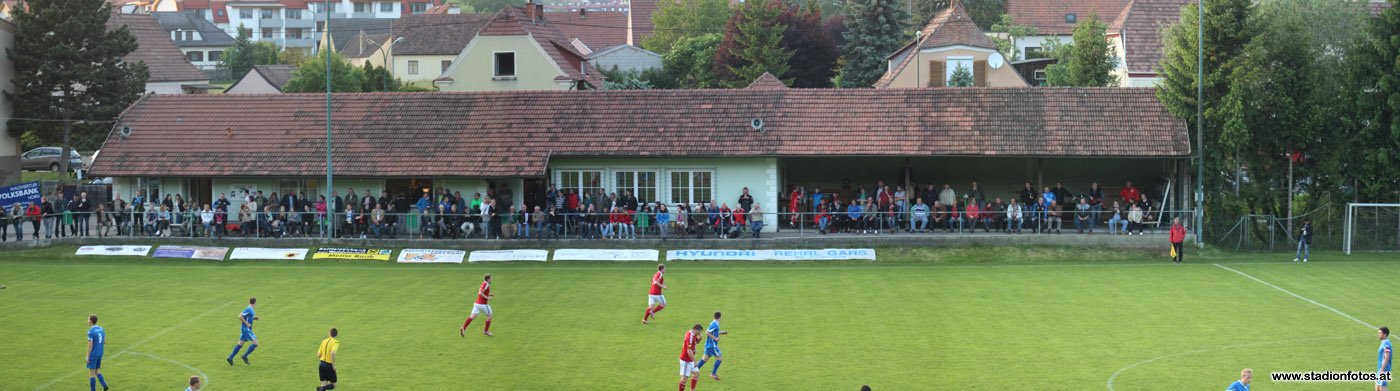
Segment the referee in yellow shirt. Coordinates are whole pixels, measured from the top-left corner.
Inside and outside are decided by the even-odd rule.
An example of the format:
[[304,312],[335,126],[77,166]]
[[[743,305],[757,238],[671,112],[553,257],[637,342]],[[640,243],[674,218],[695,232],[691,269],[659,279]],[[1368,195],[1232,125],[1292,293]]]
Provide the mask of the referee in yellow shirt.
[[320,343],[317,354],[320,361],[319,366],[319,373],[321,385],[317,387],[317,391],[333,390],[337,381],[337,376],[334,364],[340,343],[336,338],[338,331],[336,328],[332,328],[329,333],[329,337]]

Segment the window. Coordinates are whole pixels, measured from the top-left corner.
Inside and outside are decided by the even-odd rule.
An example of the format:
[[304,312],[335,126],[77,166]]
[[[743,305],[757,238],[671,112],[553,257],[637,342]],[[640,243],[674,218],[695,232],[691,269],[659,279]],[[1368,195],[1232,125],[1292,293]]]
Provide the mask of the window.
[[602,171],[559,171],[557,180],[559,190],[568,189],[572,189],[581,194],[591,194],[598,190],[602,189],[601,181],[602,175]]
[[191,62],[200,62],[204,61],[204,53],[200,51],[191,51],[186,53],[187,59]]
[[657,173],[653,171],[619,171],[615,173],[616,183],[616,189],[620,197],[623,190],[630,190],[640,203],[647,203],[657,201]]
[[407,62],[408,68],[407,74],[412,75],[418,75],[418,65],[419,65],[417,60],[411,60]]
[[290,39],[300,39],[304,38],[304,29],[292,28],[287,29],[287,37]]
[[216,10],[216,14],[219,16],[225,16],[225,11],[222,9],[218,9],[220,10]]
[[207,19],[206,16],[206,10],[202,9],[195,9],[194,11],[193,9],[193,14],[197,17],[201,19]]
[[1026,47],[1024,50],[1024,55],[1025,59],[1029,59],[1044,58],[1046,57],[1041,47]]
[[450,67],[452,62],[451,60],[442,60],[441,63],[441,71],[442,73],[446,73]]
[[713,197],[712,191],[713,187],[712,179],[713,173],[708,171],[671,171],[671,203],[682,203],[691,204],[710,201]]
[[1073,24],[1077,23],[1077,15],[1074,13],[1067,13],[1065,16],[1065,23],[1069,24]]
[[360,13],[367,12],[368,7],[368,3],[358,2],[353,3],[353,12]]
[[965,67],[969,73],[975,73],[973,59],[971,56],[960,56],[956,57],[950,56],[947,60],[945,68],[945,77],[944,81],[946,86],[947,84],[958,67]]
[[261,19],[273,19],[274,17],[274,10],[272,9],[260,9],[260,13]]
[[240,18],[245,19],[252,19],[253,17],[253,10],[251,9],[240,9],[239,11]]
[[261,28],[261,37],[265,39],[272,39],[275,35],[276,29],[270,28]]
[[138,178],[138,183],[142,183],[142,186],[138,187],[145,190],[145,200],[148,202],[159,202],[161,195],[161,178]]
[[1036,86],[1045,86],[1047,83],[1047,75],[1045,70],[1040,69],[1034,71],[1034,81]]
[[302,14],[300,9],[285,9],[285,15],[286,19],[302,19]]
[[495,61],[495,65],[494,70],[495,76],[515,76],[515,52],[498,52],[494,53]]
[[380,2],[379,5],[379,11],[385,13],[389,13],[393,12],[394,8],[392,2]]
[[207,53],[208,61],[215,62],[219,62],[222,56],[222,51],[211,51]]
[[410,9],[411,13],[417,14],[426,12],[428,4],[426,3],[410,3]]

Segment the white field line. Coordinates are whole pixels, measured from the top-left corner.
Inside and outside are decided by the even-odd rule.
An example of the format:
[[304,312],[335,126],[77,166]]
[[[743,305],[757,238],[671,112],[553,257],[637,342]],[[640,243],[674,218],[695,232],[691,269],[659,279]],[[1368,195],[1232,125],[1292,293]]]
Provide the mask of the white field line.
[[1119,369],[1113,373],[1107,382],[1107,389],[1111,391],[1115,391],[1114,384],[1115,379],[1122,373],[1140,366],[1161,360],[1178,357],[1233,349],[1303,342],[1326,340],[1351,339],[1356,337],[1319,337],[1315,338],[1309,338],[1289,340],[1267,341],[1223,346],[1169,354],[1138,362]]
[[1328,310],[1367,327],[1374,330],[1376,326],[1361,320],[1353,316],[1340,311],[1334,308],[1303,296],[1297,294],[1248,274],[1232,268],[1218,264],[1214,265],[1218,267],[1227,270],[1228,270],[1267,286],[1285,293],[1299,299]]
[[199,369],[184,363],[163,357],[139,352],[131,351],[127,354],[141,356],[153,359],[167,362],[181,366],[198,374],[202,380],[201,390],[205,390],[210,387],[211,381],[207,375]]
[[[234,302],[230,301],[184,321],[174,326],[170,327],[128,346],[110,357],[114,359],[127,353],[132,349],[195,321],[216,311],[225,308]],[[35,388],[36,391],[46,389],[59,382],[78,374],[83,373],[87,369],[79,369]]]

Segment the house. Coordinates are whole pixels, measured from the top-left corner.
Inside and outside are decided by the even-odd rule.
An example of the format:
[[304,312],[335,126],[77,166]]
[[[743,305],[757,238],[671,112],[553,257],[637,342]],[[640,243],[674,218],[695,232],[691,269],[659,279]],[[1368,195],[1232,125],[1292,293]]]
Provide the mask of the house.
[[[745,186],[768,213],[783,212],[786,189],[798,185],[828,189],[883,180],[908,186],[911,181],[965,184],[977,180],[989,194],[1010,195],[1026,181],[1079,183],[1157,183],[1158,176],[1173,180],[1167,209],[1180,209],[1190,186],[1192,152],[1187,125],[1167,111],[1151,88],[790,89],[768,77],[746,90],[625,90],[359,94],[337,94],[333,110],[333,161],[336,189],[384,189],[394,194],[420,194],[422,188],[442,187],[468,194],[506,185],[515,190],[512,205],[533,203],[524,195],[549,182],[574,191],[632,191],[641,202],[694,203],[711,200],[733,202]],[[154,199],[160,194],[183,194],[199,203],[235,188],[314,194],[326,192],[326,103],[324,94],[146,96],[126,110],[114,126],[133,129],[129,136],[110,135],[90,170],[93,176],[114,177],[114,191],[126,198],[141,189]]]
[[1160,78],[1158,73],[1163,55],[1162,32],[1181,18],[1181,8],[1195,2],[1197,0],[1130,0],[1121,13],[1112,23],[1106,32],[1111,48],[1119,60],[1119,65],[1113,72],[1118,76],[1121,86],[1130,87],[1149,87],[1157,85]]
[[[446,73],[452,63],[479,31],[492,19],[493,15],[473,14],[426,14],[405,16],[393,22],[392,31],[393,42],[390,48],[392,65],[388,67],[393,76],[409,83],[431,82]],[[373,59],[371,63],[384,64],[383,60]]]
[[[332,20],[329,38],[335,50],[357,65],[361,65],[373,54],[378,52],[379,46],[387,42],[390,36],[394,20],[378,18],[354,18],[348,19]],[[325,46],[324,21],[319,21],[315,23],[317,31],[324,32],[317,38],[321,41],[313,48],[313,53]]]
[[887,57],[888,67],[887,73],[873,85],[877,88],[902,88],[945,87],[959,67],[967,69],[973,75],[974,87],[1024,87],[1029,85],[1007,62],[990,38],[976,25],[960,1],[954,1],[952,5],[933,17],[912,42]]
[[591,3],[587,2],[545,5],[546,18],[553,22],[570,41],[577,39],[589,50],[579,50],[585,54],[590,51],[626,44],[640,47],[644,39],[651,36],[654,30],[652,16],[658,7],[658,0],[633,0],[622,2]]
[[1016,23],[1038,29],[1037,35],[1014,38],[1014,46],[1021,57],[1014,60],[1022,60],[1049,56],[1047,43],[1056,39],[1063,43],[1072,43],[1073,28],[1083,19],[1087,19],[1091,14],[1096,14],[1101,22],[1108,24],[1113,23],[1115,17],[1122,13],[1129,0],[1005,0],[1007,13]]
[[234,42],[234,39],[211,22],[188,10],[175,12],[154,12],[157,21],[168,33],[190,62],[198,68],[205,70],[211,70],[216,69],[222,55]]
[[171,38],[170,34],[158,23],[155,16],[147,14],[125,14],[114,12],[107,22],[107,29],[112,30],[125,25],[134,36],[139,47],[122,59],[126,62],[144,62],[149,69],[149,77],[145,89],[147,93],[168,94],[201,93],[215,87],[209,84],[210,77],[193,65]]
[[225,94],[270,94],[281,93],[283,87],[293,76],[293,72],[297,67],[293,65],[256,65],[242,78],[226,89]]
[[[0,184],[6,185],[19,183],[21,179],[21,166],[20,157],[23,152],[19,138],[8,134],[8,121],[0,121]],[[13,64],[8,56],[0,56],[0,89],[8,93],[15,93],[12,83],[15,75]],[[16,26],[6,17],[0,19],[0,52],[5,52],[13,48]],[[7,99],[0,99],[0,117],[10,118],[13,113],[12,103]]]
[[[318,21],[324,21],[328,9],[331,19],[382,19],[391,20],[407,15],[428,13],[429,9],[443,5],[442,0],[385,0],[365,1],[341,0],[330,3],[304,0],[136,0],[123,7],[124,12],[166,12],[187,11],[212,22],[227,34],[235,37],[240,26],[250,29],[250,39],[256,41],[269,41],[280,47],[312,48],[317,43],[322,32]],[[387,33],[388,29],[376,32],[382,35]]]
[[592,52],[587,54],[588,61],[594,68],[602,70],[610,70],[615,68],[620,71],[625,72],[641,71],[662,68],[662,60],[659,54],[631,45],[619,45]]
[[449,69],[433,82],[442,91],[574,90],[594,89],[603,87],[603,77],[545,16],[542,5],[527,3],[525,7],[508,7],[497,13],[476,34],[452,61]]
[[1048,86],[1048,77],[1046,69],[1051,65],[1057,64],[1058,59],[1051,57],[1047,58],[1036,58],[1017,61],[1013,61],[1011,64],[1016,71],[1029,85],[1039,87]]

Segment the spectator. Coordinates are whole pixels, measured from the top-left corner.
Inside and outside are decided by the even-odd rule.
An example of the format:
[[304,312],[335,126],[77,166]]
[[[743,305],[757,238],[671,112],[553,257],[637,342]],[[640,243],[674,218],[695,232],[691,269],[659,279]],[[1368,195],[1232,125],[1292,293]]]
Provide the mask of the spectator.
[[671,216],[665,204],[658,202],[654,211],[657,233],[663,241],[667,240],[669,231],[671,230]]
[[[853,202],[847,209],[847,216],[851,219],[853,223],[859,226],[859,233],[863,234],[868,233],[869,227],[865,222],[862,216],[863,212],[863,207],[860,202]],[[868,204],[868,200],[864,202]]]
[[[54,226],[58,225],[60,216],[55,213],[55,204],[47,197],[41,197],[41,203],[43,208],[45,239],[50,239],[54,237]],[[61,226],[59,229],[61,236]]]
[[1157,222],[1158,214],[1154,213],[1154,209],[1146,194],[1142,194],[1138,204],[1141,209],[1143,209],[1143,221],[1144,225],[1150,224]]
[[950,207],[956,204],[956,193],[949,184],[945,184],[939,196],[939,202],[944,205]]
[[619,239],[621,239],[623,235],[630,239],[637,239],[636,232],[635,217],[636,215],[634,209],[625,208],[620,211],[622,227],[621,225],[622,230],[619,234]]
[[1136,204],[1132,204],[1128,213],[1128,228],[1125,232],[1130,236],[1132,230],[1136,229],[1139,235],[1143,235],[1143,210]]
[[[969,233],[975,233],[975,230],[982,217],[980,208],[975,198],[970,198],[964,210],[964,212],[969,229]],[[984,230],[986,228],[984,224]]]
[[1048,233],[1052,226],[1056,234],[1060,234],[1061,232],[1063,220],[1063,206],[1057,201],[1052,201],[1048,212],[1047,219],[1049,224],[1046,228],[1045,233]]
[[676,206],[676,214],[671,225],[675,228],[675,232],[679,237],[684,238],[687,233],[687,228],[689,221],[689,209],[687,205],[678,203]]
[[789,224],[792,228],[796,229],[801,220],[801,202],[805,197],[803,191],[803,187],[799,186],[793,186],[788,198],[789,206],[787,212],[789,213],[788,220]]
[[43,209],[39,204],[27,203],[26,213],[25,211],[26,220],[30,222],[33,230],[33,239],[38,240],[39,236],[41,221],[43,218]]
[[911,232],[920,233],[927,231],[929,219],[929,207],[923,203],[923,199],[921,196],[920,198],[916,198],[915,203],[911,209]]
[[62,209],[59,213],[61,214],[61,224],[60,231],[66,231],[68,237],[76,237],[78,232],[77,229],[75,215],[75,210],[77,206],[77,202],[76,199],[72,199],[64,200],[60,197],[55,206],[57,209],[61,203],[62,205]]
[[754,204],[752,209],[747,213],[752,233],[752,237],[756,239],[761,237],[761,233],[764,226],[764,215],[759,204]]
[[931,210],[932,221],[931,222],[932,230],[936,230],[937,227],[944,225],[947,220],[947,218],[943,204],[939,201],[935,200]]
[[14,228],[16,240],[18,242],[24,240],[23,228],[23,224],[26,220],[25,215],[25,210],[20,203],[14,203],[9,210],[9,220],[8,222],[12,224]]
[[[0,242],[6,241],[8,236],[8,228],[10,225],[10,220],[9,209],[2,206],[0,206]],[[21,240],[23,235],[18,235]]]
[[1038,198],[1030,208],[1029,215],[1029,219],[1034,228],[1036,233],[1043,233],[1048,222],[1046,219],[1048,210],[1048,205],[1044,198]]
[[[963,215],[958,207],[958,204],[955,197],[953,201],[947,204],[947,219],[945,222],[945,233],[951,233],[955,227],[960,234],[964,224]],[[948,189],[945,189],[945,193],[952,190]]]
[[1097,182],[1092,182],[1087,195],[1090,208],[1090,230],[1092,233],[1092,230],[1100,220],[1103,207],[1104,194],[1102,190]]
[[[527,207],[524,209],[520,210],[517,219],[516,237],[519,238],[529,239],[531,236],[531,228],[537,224],[535,220],[538,218],[539,207],[537,206],[534,213]],[[590,204],[588,210],[590,214],[594,213]]]
[[560,199],[559,193],[554,183],[550,183],[545,193],[545,201],[546,205],[555,205]]
[[979,206],[977,204],[978,200],[974,200],[971,206],[977,206],[979,210],[978,216],[980,217],[980,221],[984,229],[984,232],[990,232],[991,228],[995,225],[996,217],[1000,213],[994,208],[994,204],[988,204],[985,206]]
[[221,238],[226,234],[227,226],[227,210],[222,208],[214,208],[214,231],[213,233],[216,238]]
[[1030,181],[1026,181],[1023,188],[1019,194],[1021,206],[1024,208],[1030,207],[1036,203],[1039,197],[1037,191],[1036,193]]
[[1005,226],[1007,204],[999,197],[994,200],[995,201],[987,205],[983,210],[984,213],[990,213],[990,217],[992,222],[992,227],[996,228],[1000,231]]
[[970,190],[966,193],[964,198],[977,200],[981,201],[986,199],[985,195],[982,189],[976,181],[971,182],[971,186]]
[[734,238],[741,238],[748,227],[748,221],[746,217],[746,210],[742,207],[736,207],[732,212],[732,227],[729,231],[729,237]]
[[696,234],[696,238],[703,238],[704,231],[707,231],[711,221],[709,215],[710,212],[703,203],[698,205],[698,207],[692,210],[690,214],[690,229]]
[[643,237],[650,232],[652,225],[651,221],[654,216],[654,212],[651,208],[649,204],[642,204],[641,209],[634,214],[633,217],[635,228]]
[[1180,218],[1173,218],[1169,233],[1169,239],[1173,249],[1172,252],[1174,256],[1174,262],[1179,264],[1183,262],[1184,255],[1183,252],[1183,245],[1185,233],[1185,230],[1181,223]]
[[754,198],[750,195],[750,191],[748,187],[744,187],[740,196],[738,200],[738,205],[740,209],[746,210],[750,210],[754,202]]
[[621,218],[618,207],[609,207],[607,210],[607,222],[603,229],[603,234],[602,235],[604,239],[620,238],[621,235],[620,230]]
[[206,204],[200,213],[200,220],[203,226],[206,236],[212,236],[214,221],[214,213],[210,205]]
[[1120,197],[1124,203],[1129,204],[1137,201],[1140,197],[1140,193],[1138,189],[1134,186],[1132,181],[1127,181],[1125,186],[1120,192]]
[[908,194],[902,186],[896,186],[894,194],[894,205],[897,209],[895,210],[901,215],[902,215],[908,212]]
[[1087,198],[1081,197],[1078,204],[1076,206],[1074,215],[1075,219],[1076,228],[1079,233],[1084,233],[1087,227],[1089,233],[1092,234],[1093,230],[1093,225],[1091,217],[1091,213]]
[[79,197],[76,201],[76,212],[77,224],[75,233],[79,233],[83,236],[90,236],[90,219],[93,208],[92,202],[88,198],[87,192],[81,192]]
[[920,198],[929,202],[937,203],[939,194],[932,181],[930,181],[919,195],[919,199]]
[[[817,208],[813,217],[814,218],[814,222],[818,227],[820,234],[826,234],[828,226],[831,218],[829,214],[831,212],[830,208],[831,206],[827,203],[820,203],[815,205]],[[820,200],[822,197],[813,195],[814,200]]]
[[382,239],[386,226],[384,210],[382,209],[378,203],[374,203],[371,207],[369,226],[376,239]]
[[1056,197],[1056,201],[1060,203],[1063,206],[1073,203],[1074,194],[1069,190],[1064,187],[1063,183],[1057,181],[1055,187],[1052,191]]
[[1128,222],[1126,213],[1122,209],[1119,202],[1114,202],[1112,208],[1111,217],[1108,221],[1110,235],[1115,235],[1120,232],[1126,235],[1127,231]]
[[1014,232],[1020,234],[1024,224],[1024,219],[1022,207],[1018,202],[1018,200],[1013,198],[1006,209],[1006,232],[1009,233]]
[[880,217],[883,211],[879,206],[877,200],[869,200],[864,204],[862,216],[865,221],[865,225],[873,233],[878,234],[883,227],[882,226],[883,219]]
[[627,210],[631,212],[637,211],[640,204],[638,199],[631,190],[626,190],[624,197],[624,205]]
[[158,221],[156,236],[169,236],[169,230],[171,222],[171,212],[163,205],[159,206]]
[[712,222],[715,233],[717,238],[729,238],[729,229],[733,227],[734,223],[733,218],[733,211],[728,207],[727,203],[722,203],[718,211],[718,218]]
[[288,222],[287,227],[288,235],[307,235],[308,231],[306,228],[306,216],[309,215],[309,207],[305,206],[289,208],[287,216]]
[[500,232],[493,231],[496,215],[494,198],[489,198],[484,200],[480,208],[479,215],[480,215],[483,238],[488,239],[493,239],[492,233],[495,232],[498,236]]
[[1041,194],[1041,198],[1045,205],[1048,207],[1054,204],[1058,199],[1056,194],[1048,187],[1044,187]]
[[343,200],[346,206],[344,212],[351,212],[349,213],[359,212],[358,208],[360,207],[360,201],[358,196],[353,188],[349,188],[345,197]]

